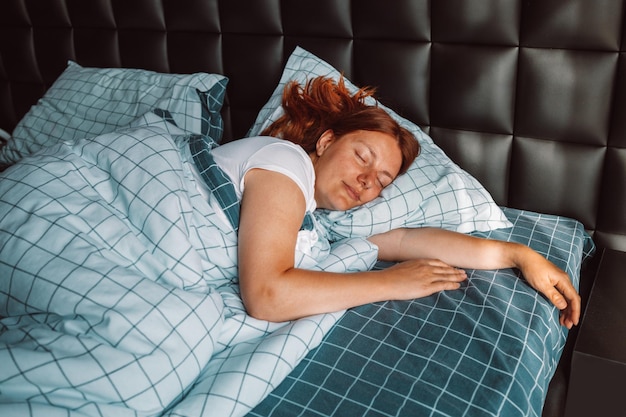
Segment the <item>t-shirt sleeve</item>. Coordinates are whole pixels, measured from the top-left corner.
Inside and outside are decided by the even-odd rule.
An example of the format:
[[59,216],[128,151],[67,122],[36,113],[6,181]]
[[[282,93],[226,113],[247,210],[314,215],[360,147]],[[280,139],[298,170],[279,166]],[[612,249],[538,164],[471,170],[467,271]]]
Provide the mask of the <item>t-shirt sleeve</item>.
[[289,142],[277,142],[262,147],[253,154],[248,160],[242,178],[242,182],[239,186],[243,193],[244,188],[243,179],[247,171],[257,168],[277,172],[286,175],[296,183],[302,191],[305,197],[307,204],[307,210],[312,210],[315,208],[314,193],[314,185],[315,177],[312,163],[310,158],[305,151]]

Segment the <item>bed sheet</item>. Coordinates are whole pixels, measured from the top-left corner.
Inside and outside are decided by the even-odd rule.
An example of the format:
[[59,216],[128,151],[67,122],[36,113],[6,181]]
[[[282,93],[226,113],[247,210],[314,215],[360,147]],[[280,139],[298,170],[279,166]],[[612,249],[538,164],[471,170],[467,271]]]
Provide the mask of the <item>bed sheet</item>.
[[[417,300],[374,303],[351,309],[342,317],[325,338],[267,398],[250,413],[249,417],[288,416],[450,416],[540,416],[550,380],[554,373],[565,343],[567,330],[559,325],[558,312],[545,298],[527,285],[516,269],[504,269],[495,271],[468,271],[468,281],[460,290],[445,292]],[[582,262],[594,253],[593,242],[580,223],[571,219],[503,208],[514,227],[475,235],[528,244],[565,270],[577,286]]]

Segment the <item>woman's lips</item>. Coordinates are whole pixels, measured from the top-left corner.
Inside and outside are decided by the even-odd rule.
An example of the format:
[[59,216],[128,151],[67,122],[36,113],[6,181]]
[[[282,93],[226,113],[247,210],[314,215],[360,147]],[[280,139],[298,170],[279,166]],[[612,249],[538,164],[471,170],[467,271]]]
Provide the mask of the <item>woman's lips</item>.
[[354,200],[358,202],[359,200],[360,202],[360,196],[356,191],[356,190],[351,187],[347,184],[344,183],[344,185],[349,196]]

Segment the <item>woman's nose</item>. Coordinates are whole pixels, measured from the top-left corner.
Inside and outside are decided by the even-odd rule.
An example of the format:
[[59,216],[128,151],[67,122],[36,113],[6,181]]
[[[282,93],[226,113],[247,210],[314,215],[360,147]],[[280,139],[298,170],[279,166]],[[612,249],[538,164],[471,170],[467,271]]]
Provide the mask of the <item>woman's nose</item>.
[[358,180],[361,185],[364,189],[368,189],[371,188],[374,180],[374,174],[371,172],[364,172],[359,175]]

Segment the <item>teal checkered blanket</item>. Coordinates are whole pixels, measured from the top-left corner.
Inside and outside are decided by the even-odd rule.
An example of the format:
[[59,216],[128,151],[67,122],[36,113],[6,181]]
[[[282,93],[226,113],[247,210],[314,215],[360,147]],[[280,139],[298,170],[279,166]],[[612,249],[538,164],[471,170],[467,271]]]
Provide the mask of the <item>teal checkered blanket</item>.
[[[559,324],[558,311],[547,299],[529,286],[516,269],[469,270],[467,283],[458,290],[439,293],[416,300],[373,303],[352,309],[342,316],[324,339],[265,400],[250,413],[248,417],[293,416],[339,416],[346,417],[379,416],[409,417],[422,416],[540,417],[549,386],[563,351],[568,331]],[[519,242],[531,246],[567,272],[577,287],[582,263],[594,253],[595,245],[581,223],[570,218],[503,208],[513,227],[474,234],[500,240]]]

